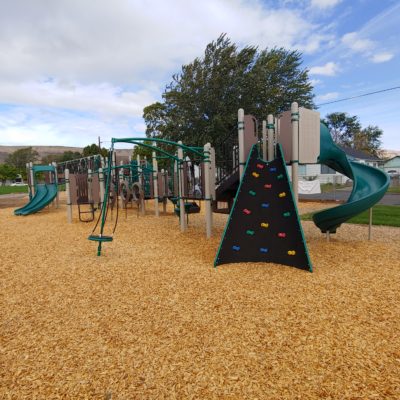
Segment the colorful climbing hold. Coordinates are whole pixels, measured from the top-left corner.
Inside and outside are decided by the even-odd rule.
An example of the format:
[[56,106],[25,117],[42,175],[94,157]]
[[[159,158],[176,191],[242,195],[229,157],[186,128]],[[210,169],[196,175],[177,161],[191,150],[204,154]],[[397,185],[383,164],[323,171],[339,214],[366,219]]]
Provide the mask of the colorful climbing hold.
[[289,212],[284,212],[283,215],[285,217],[290,217],[291,213]]
[[258,178],[260,174],[256,172],[253,172],[252,175],[253,177]]
[[251,235],[254,235],[255,231],[254,233],[254,230],[248,230],[247,229],[246,234],[253,236]]
[[290,250],[286,253],[289,255],[295,255],[296,253],[296,251],[294,250]]
[[252,190],[250,190],[249,193],[250,195],[255,196],[256,194],[256,192]]
[[268,248],[260,248],[259,250],[261,251],[259,252],[266,253],[268,252]]
[[263,208],[268,208],[269,207],[269,203],[262,203],[261,206]]
[[257,168],[262,169],[264,168],[264,165],[262,164],[257,164],[257,166],[256,164]]
[[266,184],[265,183],[264,188],[268,189],[272,188],[272,185],[270,184]]
[[276,172],[277,168],[276,170],[276,167],[272,167],[268,170],[270,170],[270,172]]
[[247,215],[250,215],[251,213],[251,211],[245,208],[244,210],[243,208],[243,213]]
[[233,247],[232,245],[232,249],[235,251],[239,251],[240,250],[240,246],[238,246],[234,245]]
[[264,228],[268,228],[269,227],[269,223],[263,222],[259,225]]
[[283,174],[279,174],[278,176],[277,174],[277,179],[283,179],[284,175]]
[[281,192],[280,194],[279,192],[279,197],[282,198],[286,197],[286,192]]
[[286,233],[282,232],[279,232],[278,235],[278,237],[283,238],[285,238],[286,237]]

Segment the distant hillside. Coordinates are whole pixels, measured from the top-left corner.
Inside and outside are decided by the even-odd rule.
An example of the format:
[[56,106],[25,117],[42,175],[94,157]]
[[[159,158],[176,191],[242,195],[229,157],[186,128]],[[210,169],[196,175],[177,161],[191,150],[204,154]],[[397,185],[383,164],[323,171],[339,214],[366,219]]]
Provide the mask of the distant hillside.
[[[61,154],[66,151],[81,152],[84,150],[80,147],[53,146],[32,146],[32,148],[38,152],[40,158],[50,155],[57,154]],[[13,152],[20,149],[25,148],[31,146],[0,146],[0,163],[3,163],[8,155]],[[118,156],[126,158],[132,154],[132,149],[118,149],[116,151]]]
[[396,156],[400,156],[400,151],[394,150],[382,150],[381,153],[381,157],[385,159],[389,159],[392,158]]

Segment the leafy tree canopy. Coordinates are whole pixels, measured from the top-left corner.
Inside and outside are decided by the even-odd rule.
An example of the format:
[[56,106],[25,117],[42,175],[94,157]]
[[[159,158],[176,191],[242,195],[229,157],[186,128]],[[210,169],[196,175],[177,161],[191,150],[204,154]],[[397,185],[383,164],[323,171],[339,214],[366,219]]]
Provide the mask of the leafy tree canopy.
[[5,163],[15,168],[18,172],[24,174],[26,169],[26,164],[30,162],[35,162],[39,156],[38,152],[31,147],[20,149],[8,155],[5,161]]
[[156,136],[176,141],[181,140],[186,144],[200,146],[208,142],[216,145],[230,135],[236,134],[238,108],[244,108],[246,113],[252,114],[258,119],[265,119],[268,113],[276,114],[290,108],[291,102],[296,101],[302,106],[313,108],[312,86],[308,79],[308,71],[301,68],[301,54],[296,51],[291,51],[280,48],[267,49],[259,51],[256,47],[247,46],[240,50],[231,40],[222,34],[217,40],[208,44],[202,58],[196,58],[193,62],[182,66],[181,72],[173,75],[171,83],[167,85],[162,95],[163,101],[152,104],[144,108],[144,118],[146,125],[146,135]]
[[[148,147],[143,146],[135,145],[132,155],[132,160],[136,160],[138,155],[139,155],[141,160],[142,160],[146,157],[147,161],[152,164],[152,151],[153,150]],[[167,169],[168,167],[171,163],[169,159],[164,159],[162,154],[158,152],[156,152],[156,157],[158,157],[158,166],[159,170],[164,169],[162,168]],[[163,146],[163,150],[173,154],[175,150],[173,149],[168,148],[165,146]],[[153,142],[149,141],[144,141],[143,143],[151,147],[152,143]]]
[[56,163],[68,161],[81,158],[82,156],[81,152],[75,151],[65,151],[61,154],[51,154],[46,156],[42,158],[41,163],[46,164],[48,164],[52,162],[58,162]]
[[381,139],[383,132],[378,126],[370,126],[363,128],[357,116],[350,116],[349,114],[342,112],[336,112],[327,115],[322,121],[327,125],[335,142],[341,145],[363,151],[372,155],[378,156],[381,145]]
[[101,148],[96,144],[92,144],[83,148],[82,156],[85,157],[86,157],[99,154],[106,158],[108,154],[108,150],[105,148]]
[[4,184],[6,180],[10,180],[15,179],[18,173],[16,168],[8,164],[4,163],[5,164],[0,164],[0,181]]

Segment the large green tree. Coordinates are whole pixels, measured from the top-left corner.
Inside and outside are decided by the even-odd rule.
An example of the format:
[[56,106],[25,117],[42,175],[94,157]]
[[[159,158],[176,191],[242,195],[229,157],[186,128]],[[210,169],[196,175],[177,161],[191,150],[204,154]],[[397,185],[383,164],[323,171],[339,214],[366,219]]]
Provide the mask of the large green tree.
[[332,137],[335,143],[343,145],[349,147],[353,147],[354,137],[357,133],[361,131],[361,124],[357,116],[351,116],[346,113],[342,112],[337,112],[326,115],[327,116],[321,121],[326,124],[330,131]]
[[354,147],[360,150],[362,150],[371,154],[378,157],[380,152],[382,143],[381,139],[383,135],[383,130],[376,126],[370,125],[363,129],[359,133],[355,135],[354,140]]
[[244,108],[246,113],[252,114],[259,119],[265,119],[268,113],[276,114],[290,108],[291,102],[296,101],[302,106],[313,107],[312,86],[308,79],[308,71],[301,68],[301,54],[296,51],[291,51],[281,48],[267,49],[259,51],[256,47],[248,46],[241,49],[223,34],[218,39],[207,45],[203,56],[182,67],[181,72],[173,75],[171,83],[167,85],[162,95],[163,101],[152,104],[144,109],[144,118],[147,128],[145,133],[149,136],[156,136],[177,141],[181,140],[188,144],[200,146],[209,141],[215,146],[228,136],[236,134],[237,112],[238,108]]
[[6,180],[11,180],[15,179],[18,173],[16,168],[8,164],[4,163],[2,164],[0,164],[0,180],[3,185],[5,184]]
[[25,174],[26,164],[30,162],[35,162],[39,156],[38,152],[31,147],[21,149],[17,150],[7,156],[5,163],[17,169],[18,173]]
[[322,121],[328,126],[333,139],[337,144],[363,151],[377,157],[381,146],[381,139],[383,132],[378,126],[369,126],[363,129],[359,119],[357,116],[350,116],[349,114],[342,112],[329,113]]
[[86,157],[99,154],[105,157],[109,154],[108,153],[107,149],[103,148],[101,148],[96,144],[92,144],[83,148],[83,152],[82,153],[83,157]]
[[54,161],[59,163],[62,162],[68,161],[81,158],[82,156],[81,152],[76,151],[72,151],[68,150],[70,151],[64,151],[63,153],[59,154],[52,154],[45,156],[41,159],[41,163],[46,164],[50,163]]

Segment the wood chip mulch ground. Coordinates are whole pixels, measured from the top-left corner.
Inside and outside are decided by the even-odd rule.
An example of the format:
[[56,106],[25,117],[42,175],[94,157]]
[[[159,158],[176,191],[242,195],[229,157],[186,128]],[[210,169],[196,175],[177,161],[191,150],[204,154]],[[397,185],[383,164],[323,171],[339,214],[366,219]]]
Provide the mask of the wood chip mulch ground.
[[87,240],[93,225],[80,223],[67,224],[65,204],[58,209],[52,208],[28,217],[15,217],[11,208],[0,209],[0,399],[316,399],[400,399],[400,229],[375,227],[372,241],[367,241],[367,226],[343,225],[329,243],[310,221],[303,224],[315,272],[311,273],[275,264],[231,264],[213,268],[213,261],[226,220],[227,215],[214,215],[215,227],[212,240],[205,239],[204,215],[191,215],[188,232],[183,235],[170,206],[168,216],[154,217],[149,204],[148,215],[137,217],[136,211],[129,210],[127,220],[122,212],[113,243],[104,244],[104,256],[96,257],[96,244]]

